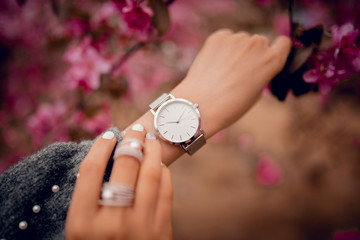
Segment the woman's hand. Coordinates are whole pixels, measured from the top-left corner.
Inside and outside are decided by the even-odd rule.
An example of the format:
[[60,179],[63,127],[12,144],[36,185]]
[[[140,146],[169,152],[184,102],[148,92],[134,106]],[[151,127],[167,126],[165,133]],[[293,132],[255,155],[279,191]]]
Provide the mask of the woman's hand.
[[[115,152],[114,163],[107,191],[102,190],[104,172],[116,142],[113,132],[108,132],[96,140],[86,157],[80,165],[79,173],[66,221],[66,239],[172,239],[172,233],[171,221],[172,189],[170,172],[165,166],[161,166],[161,147],[154,134],[147,133],[140,124],[135,124],[126,134],[122,142]],[[143,160],[141,164],[137,158],[141,159],[141,155],[136,154],[142,151],[142,144],[144,144]],[[102,194],[102,201],[99,205],[99,198]]]
[[275,75],[280,72],[284,65],[291,48],[291,42],[289,38],[284,36],[278,36],[272,44],[267,37],[259,35],[251,35],[245,32],[235,33],[227,29],[223,29],[216,32],[209,36],[200,52],[193,63],[186,77],[172,92],[175,97],[185,98],[194,103],[198,103],[202,118],[202,127],[209,136],[228,126],[237,120],[256,102],[264,88]]
[[[251,35],[245,32],[235,33],[229,30],[219,30],[208,37],[203,47],[193,63],[185,79],[174,89],[170,92],[177,98],[184,98],[199,105],[199,110],[201,114],[201,123],[202,129],[206,132],[205,137],[209,138],[218,131],[228,126],[237,120],[250,108],[254,105],[266,85],[276,74],[280,72],[284,65],[291,48],[291,43],[290,39],[284,36],[277,37],[272,44],[268,38],[258,35]],[[163,161],[167,166],[177,159],[183,152],[179,146],[174,146],[168,143],[161,141],[163,152]],[[154,123],[154,116],[149,111],[136,121],[143,124],[147,130],[155,132]]]

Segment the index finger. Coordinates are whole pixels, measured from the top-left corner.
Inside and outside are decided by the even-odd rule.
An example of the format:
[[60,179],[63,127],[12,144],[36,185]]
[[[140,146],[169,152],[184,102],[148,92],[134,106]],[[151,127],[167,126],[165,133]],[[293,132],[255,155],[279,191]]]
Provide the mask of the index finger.
[[86,213],[91,213],[95,211],[99,207],[98,204],[100,194],[104,175],[107,164],[116,143],[116,139],[114,133],[109,130],[96,140],[89,152],[85,158],[82,162],[79,169],[79,178],[77,179],[69,211],[70,215],[71,213],[76,212],[81,214]]

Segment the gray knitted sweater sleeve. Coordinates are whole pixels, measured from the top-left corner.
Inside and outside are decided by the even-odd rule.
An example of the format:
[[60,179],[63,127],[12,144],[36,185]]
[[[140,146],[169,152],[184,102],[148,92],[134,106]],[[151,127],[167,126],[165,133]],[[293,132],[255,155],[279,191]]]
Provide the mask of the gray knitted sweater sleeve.
[[[1,214],[0,223],[0,239],[64,239],[64,230],[67,211],[69,206],[80,163],[89,151],[93,141],[84,141],[79,143],[72,142],[64,143],[55,143],[22,160],[22,161],[11,167],[0,175],[0,210]],[[110,160],[103,180],[108,180],[112,165],[112,160]],[[115,128],[109,129],[114,132],[118,141],[121,141],[121,135],[119,130]]]

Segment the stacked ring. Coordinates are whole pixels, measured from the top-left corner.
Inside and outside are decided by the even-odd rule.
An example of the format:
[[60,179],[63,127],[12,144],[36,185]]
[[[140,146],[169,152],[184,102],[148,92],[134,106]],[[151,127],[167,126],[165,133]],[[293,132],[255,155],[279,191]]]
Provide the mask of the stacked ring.
[[123,184],[106,182],[102,188],[101,199],[99,200],[99,204],[103,205],[112,206],[132,206],[134,199],[134,188],[131,186]]
[[142,162],[143,158],[143,155],[144,143],[136,139],[130,138],[122,141],[115,151],[114,155],[114,159],[122,155],[126,155],[131,156],[137,159],[138,159],[139,162]]

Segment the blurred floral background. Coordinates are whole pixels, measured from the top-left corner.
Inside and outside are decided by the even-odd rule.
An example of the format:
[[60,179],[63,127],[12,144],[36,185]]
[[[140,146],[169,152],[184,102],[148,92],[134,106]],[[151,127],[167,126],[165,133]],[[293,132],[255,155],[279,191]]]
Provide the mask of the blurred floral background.
[[182,79],[204,40],[210,33],[220,28],[264,34],[272,39],[278,34],[293,36],[294,47],[285,70],[275,78],[264,91],[263,97],[253,109],[235,124],[215,135],[203,149],[193,157],[184,156],[171,166],[175,187],[174,210],[174,239],[360,239],[357,229],[360,225],[360,79],[360,55],[358,31],[360,27],[360,4],[356,1],[286,0],[147,0],[83,0],[79,1],[59,0],[44,1],[38,0],[6,0],[1,2],[0,15],[0,143],[0,172],[37,150],[55,141],[76,141],[93,138],[113,124],[123,129],[147,110],[147,105],[161,93],[168,91]]

